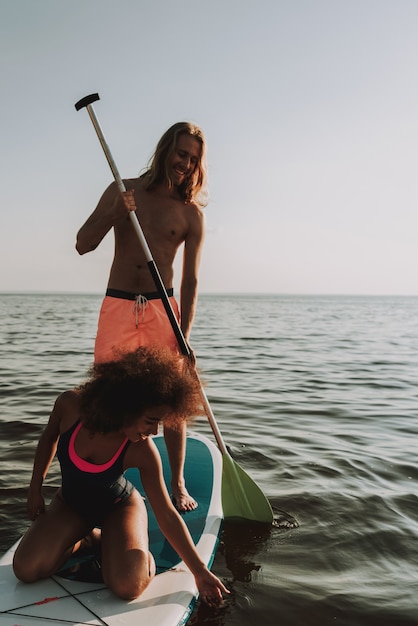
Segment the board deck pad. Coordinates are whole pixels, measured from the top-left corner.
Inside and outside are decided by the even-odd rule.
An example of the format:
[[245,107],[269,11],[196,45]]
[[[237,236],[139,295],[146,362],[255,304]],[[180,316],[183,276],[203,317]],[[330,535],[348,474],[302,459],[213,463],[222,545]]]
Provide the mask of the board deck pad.
[[[95,554],[70,559],[58,574],[46,580],[31,584],[20,583],[15,577],[12,568],[13,555],[18,542],[0,559],[0,626],[29,626],[54,625],[147,626],[153,624],[160,626],[180,626],[185,624],[193,608],[197,595],[194,578],[186,566],[159,530],[155,517],[145,497],[138,470],[132,469],[125,473],[144,497],[149,517],[149,533],[150,549],[157,564],[157,575],[138,600],[127,602],[117,598],[102,582],[99,555]],[[198,508],[184,514],[183,518],[188,527],[201,558],[210,568],[217,547],[222,521],[221,488],[222,459],[219,450],[205,437],[190,433],[187,438],[185,470],[186,483],[189,491],[198,502]],[[154,438],[162,459],[164,475],[168,489],[170,482],[170,469],[163,436],[158,436]]]

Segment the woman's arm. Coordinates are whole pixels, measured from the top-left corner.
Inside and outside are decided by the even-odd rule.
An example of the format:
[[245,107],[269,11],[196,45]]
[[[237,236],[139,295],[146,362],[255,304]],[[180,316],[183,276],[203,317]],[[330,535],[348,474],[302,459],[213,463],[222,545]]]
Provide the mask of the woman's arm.
[[48,422],[39,440],[35,454],[33,466],[32,476],[29,487],[27,501],[28,515],[31,520],[34,520],[36,516],[44,512],[45,508],[44,499],[42,495],[42,485],[56,452],[57,444],[59,437],[62,411],[66,403],[66,393],[58,397],[56,401]]
[[161,460],[153,441],[148,439],[147,444],[141,451],[141,461],[138,467],[140,471],[142,483],[160,528],[164,535],[189,568],[195,578],[200,595],[208,604],[216,606],[222,602],[222,593],[228,594],[229,592],[220,580],[210,572],[205,564],[200,558],[187,527],[183,520],[173,505],[166,488],[163,476]]

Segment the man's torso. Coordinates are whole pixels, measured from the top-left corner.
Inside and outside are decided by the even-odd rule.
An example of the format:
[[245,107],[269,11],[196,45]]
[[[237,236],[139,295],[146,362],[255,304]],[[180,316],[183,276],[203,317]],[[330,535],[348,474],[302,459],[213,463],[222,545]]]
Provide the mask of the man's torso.
[[[173,264],[177,251],[186,238],[189,229],[192,212],[198,210],[194,205],[186,204],[173,194],[164,193],[157,191],[147,191],[143,189],[143,182],[139,179],[127,180],[127,186],[134,189],[137,208],[137,216],[153,258],[166,288],[172,287],[173,281]],[[114,227],[115,241],[115,255],[109,278],[108,287],[137,293],[155,291],[155,285],[139,240],[129,216],[119,221]]]

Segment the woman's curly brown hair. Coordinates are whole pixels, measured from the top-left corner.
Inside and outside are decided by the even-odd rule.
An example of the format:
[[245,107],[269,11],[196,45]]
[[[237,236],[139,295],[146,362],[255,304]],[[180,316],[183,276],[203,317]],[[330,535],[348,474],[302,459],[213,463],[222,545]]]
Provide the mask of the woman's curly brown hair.
[[92,432],[113,432],[131,424],[145,411],[154,407],[164,405],[171,409],[164,422],[174,428],[179,427],[181,422],[203,414],[203,409],[200,383],[195,371],[187,358],[172,352],[166,348],[140,347],[136,351],[124,354],[117,360],[94,365],[91,378],[79,388],[80,394],[80,412],[83,425]]

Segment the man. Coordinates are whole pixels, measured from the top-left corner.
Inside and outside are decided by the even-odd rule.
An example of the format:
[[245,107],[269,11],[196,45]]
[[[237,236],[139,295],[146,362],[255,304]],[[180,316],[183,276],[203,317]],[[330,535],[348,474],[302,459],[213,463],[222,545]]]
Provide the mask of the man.
[[[154,261],[158,269],[185,338],[189,342],[197,302],[198,274],[204,235],[204,222],[202,194],[206,191],[206,145],[202,131],[195,125],[181,121],[169,128],[159,141],[148,170],[138,178],[124,181],[128,192],[121,194],[113,182],[104,192],[95,210],[78,232],[76,250],[82,255],[95,249],[110,229],[114,229],[115,253],[110,272],[107,291],[101,308],[95,345],[95,362],[111,360],[118,357],[118,351],[134,350],[140,345],[167,345],[173,350],[178,350],[177,341],[158,293],[128,213],[135,209]],[[179,511],[193,510],[198,505],[186,489],[183,474],[186,432],[184,424],[180,432],[166,428],[164,433],[172,471],[172,495]],[[180,290],[180,312],[172,291],[174,272],[173,265],[177,250],[184,243],[182,276]]]

